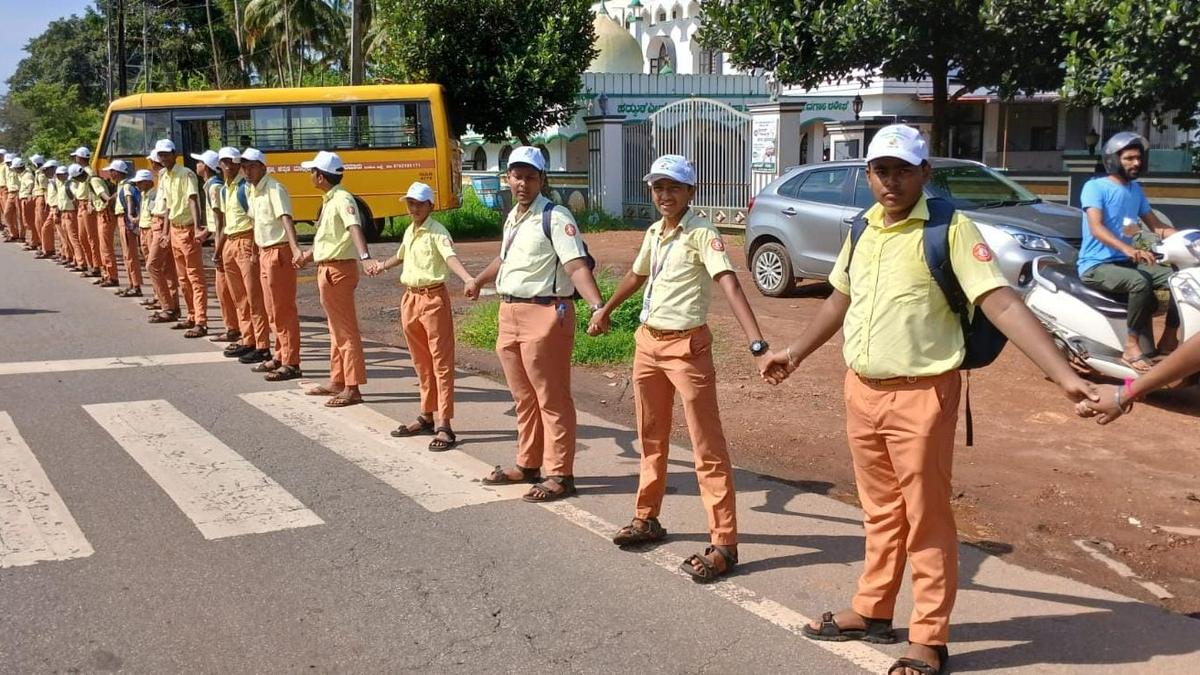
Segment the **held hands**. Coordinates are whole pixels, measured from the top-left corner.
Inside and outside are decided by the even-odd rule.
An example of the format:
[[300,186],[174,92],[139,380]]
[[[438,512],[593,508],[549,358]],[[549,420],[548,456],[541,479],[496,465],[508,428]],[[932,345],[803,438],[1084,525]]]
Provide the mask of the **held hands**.
[[195,238],[198,243],[203,244],[209,237],[209,233],[206,228],[197,228],[195,234]]
[[478,300],[479,296],[479,288],[476,279],[472,278],[464,284],[464,296],[472,300]]
[[1084,418],[1096,417],[1099,424],[1104,425],[1111,423],[1124,414],[1128,413],[1132,408],[1132,403],[1123,402],[1118,404],[1121,387],[1116,386],[1112,387],[1104,387],[1099,390],[1098,400],[1083,400],[1077,403],[1075,407],[1076,414]]
[[777,385],[783,382],[795,369],[799,362],[793,362],[790,355],[786,350],[782,352],[771,350],[756,360],[762,377],[768,384]]
[[611,323],[606,309],[601,309],[592,314],[587,329],[588,336],[597,336],[609,332],[611,328]]
[[293,260],[293,267],[298,270],[304,268],[307,264],[307,254],[302,251],[298,246],[294,245],[290,247]]
[[382,265],[377,261],[373,260],[363,261],[364,272],[371,277],[377,276],[383,272]]

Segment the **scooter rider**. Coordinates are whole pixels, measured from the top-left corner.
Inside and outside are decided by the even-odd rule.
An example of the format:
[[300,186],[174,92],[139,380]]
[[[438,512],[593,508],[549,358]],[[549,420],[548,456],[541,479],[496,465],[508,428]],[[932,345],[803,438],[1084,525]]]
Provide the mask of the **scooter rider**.
[[[1148,144],[1140,135],[1130,132],[1120,132],[1111,137],[1103,147],[1103,161],[1107,175],[1091,179],[1082,189],[1081,204],[1085,211],[1082,226],[1083,241],[1077,265],[1081,280],[1087,285],[1111,293],[1128,294],[1128,331],[1122,361],[1137,372],[1147,372],[1153,364],[1143,345],[1153,344],[1152,318],[1159,305],[1154,290],[1167,288],[1172,269],[1157,262],[1152,252],[1135,248],[1133,239],[1141,230],[1139,219],[1164,239],[1175,232],[1154,214],[1137,180],[1146,172],[1148,164]],[[1166,329],[1157,347],[1158,354],[1170,353],[1178,344],[1179,317],[1173,304],[1168,312]]]

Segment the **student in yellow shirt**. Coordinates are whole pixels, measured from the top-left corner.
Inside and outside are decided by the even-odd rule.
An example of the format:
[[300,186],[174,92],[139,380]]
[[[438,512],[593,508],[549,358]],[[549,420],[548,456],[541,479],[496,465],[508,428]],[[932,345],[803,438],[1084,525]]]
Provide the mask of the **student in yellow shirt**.
[[12,166],[20,158],[14,153],[6,153],[4,157],[4,184],[6,197],[3,212],[4,220],[8,228],[6,242],[12,243],[23,242],[23,232],[21,228],[19,197],[19,171]]
[[450,296],[445,282],[451,270],[467,285],[473,281],[456,256],[450,234],[445,227],[431,217],[434,195],[432,187],[416,181],[409,188],[404,198],[412,221],[406,229],[400,246],[393,257],[381,264],[377,263],[367,270],[372,277],[402,264],[401,283],[406,287],[400,310],[401,324],[419,381],[421,394],[421,411],[414,424],[402,425],[390,434],[395,437],[434,432],[435,436],[428,446],[431,451],[446,451],[458,443],[452,427],[454,412],[455,337]]
[[689,556],[681,568],[698,581],[711,581],[727,573],[738,563],[735,490],[732,465],[719,415],[711,332],[706,324],[714,280],[720,286],[749,342],[749,354],[758,359],[769,349],[740,285],[718,230],[689,207],[696,191],[696,169],[681,155],[665,155],[656,160],[645,177],[661,219],[649,228],[631,268],[605,306],[592,316],[588,333],[594,335],[608,331],[610,314],[645,284],[641,316],[642,326],[637,330],[633,374],[642,460],[634,520],[613,537],[614,543],[623,546],[663,540],[667,532],[657,520],[665,494],[674,398],[679,390],[692,443],[700,492],[708,517],[711,545],[701,554]]
[[299,264],[301,269],[313,260],[317,263],[317,280],[321,304],[326,313],[331,340],[330,369],[329,383],[308,388],[305,393],[314,396],[331,396],[324,404],[328,407],[345,407],[363,402],[360,387],[368,381],[354,297],[359,278],[359,264],[366,270],[371,257],[362,231],[361,215],[353,195],[340,185],[345,172],[343,162],[336,153],[321,150],[312,160],[301,163],[301,167],[310,170],[313,185],[324,193],[312,247],[300,257]]
[[184,338],[199,338],[208,335],[207,306],[207,285],[202,250],[202,246],[208,235],[200,215],[199,190],[197,175],[185,166],[176,162],[178,155],[174,144],[169,138],[157,141],[153,153],[164,167],[159,183],[160,199],[165,209],[164,214],[180,289],[188,311],[188,318],[174,325],[173,329],[185,331]]
[[57,164],[54,160],[42,160],[35,175],[34,195],[35,203],[35,226],[39,228],[41,244],[41,251],[36,257],[40,259],[53,258],[56,250],[52,223],[49,217],[49,202],[47,192],[50,181]]
[[[219,170],[219,154],[211,149],[200,153],[192,153],[191,157],[195,161],[194,170],[201,183],[201,193],[203,197],[204,225],[208,237],[217,237],[224,224],[224,203],[222,197],[224,181]],[[241,337],[238,320],[236,303],[230,290],[220,255],[220,249],[214,245],[213,261],[215,269],[215,286],[219,308],[225,330],[209,339],[213,342],[237,343]]]
[[[117,220],[117,235],[129,285],[115,294],[121,297],[142,297],[141,244],[140,225],[142,210],[149,206],[145,201],[145,194],[139,186],[148,180],[153,187],[153,178],[149,171],[143,169],[120,181],[116,186],[114,202],[114,214]],[[128,169],[128,162],[123,168]]]
[[13,241],[13,234],[12,225],[7,216],[7,207],[8,197],[7,178],[9,169],[10,157],[10,153],[5,149],[0,148],[0,225],[3,229],[3,235],[5,243]]
[[154,290],[154,298],[144,302],[145,306],[154,312],[149,319],[149,323],[175,323],[179,317],[178,277],[170,242],[170,233],[166,223],[165,192],[161,189],[165,168],[154,151],[146,157],[157,182],[153,198],[149,200],[144,212],[150,217],[149,234],[144,231],[143,236],[149,239],[147,254],[147,268]]
[[[867,155],[869,184],[877,203],[865,213],[867,227],[852,250],[849,236],[829,277],[834,291],[802,335],[784,350],[769,353],[762,370],[769,383],[781,382],[806,358],[842,328],[848,372],[846,378],[847,432],[859,496],[865,513],[866,559],[850,608],[825,614],[802,631],[809,639],[841,641],[855,638],[883,644],[896,641],[891,622],[907,559],[912,566],[914,605],[909,624],[909,649],[890,671],[905,675],[943,671],[947,665],[950,616],[956,596],[958,542],[951,502],[951,470],[961,385],[959,370],[965,355],[962,323],[929,271],[924,254],[924,235],[932,211],[923,189],[931,174],[926,144],[915,128],[896,124],[881,129],[871,141]],[[983,314],[1075,401],[1097,398],[1094,387],[1081,379],[1059,353],[1042,326],[1007,284],[973,221],[955,212],[947,228],[949,263],[968,302]]]
[[259,254],[254,238],[254,222],[249,212],[250,204],[247,181],[241,174],[241,153],[235,148],[227,146],[218,150],[218,162],[224,181],[220,197],[223,216],[219,225],[215,246],[220,265],[237,309],[240,340],[226,347],[224,355],[245,364],[256,364],[271,360],[269,323],[264,303],[259,261]]
[[516,203],[506,219],[500,255],[465,288],[468,297],[478,297],[478,288],[494,279],[501,299],[497,353],[516,404],[518,431],[517,465],[506,469],[499,467],[482,481],[489,485],[529,482],[536,483],[522,499],[531,502],[548,502],[576,494],[573,472],[576,444],[576,415],[570,384],[570,362],[575,333],[575,305],[572,297],[576,288],[594,312],[604,305],[590,268],[585,245],[570,210],[556,206],[540,193],[546,181],[545,159],[538,147],[520,146],[511,153],[506,177]]
[[42,223],[44,255],[39,257],[49,258],[55,262],[59,262],[62,248],[66,244],[61,239],[57,224],[56,206],[57,198],[57,184],[55,173],[58,167],[57,161],[50,159],[43,164],[41,173],[43,178],[44,202],[44,219]]
[[91,153],[87,147],[81,146],[72,153],[71,157],[82,172],[80,179],[71,181],[77,211],[76,224],[88,269],[78,275],[82,278],[102,278],[101,261],[97,215],[93,210],[90,180],[96,173],[89,164]]
[[40,243],[40,233],[38,228],[35,224],[36,212],[36,206],[33,194],[35,182],[34,178],[36,170],[32,157],[29,161],[22,160],[18,191],[20,207],[20,217],[24,231],[25,243],[23,250],[30,251],[38,250]]
[[129,165],[122,160],[114,160],[109,166],[102,169],[99,174],[89,179],[92,212],[96,215],[98,226],[98,238],[103,276],[97,285],[104,287],[115,287],[119,286],[115,241],[118,231],[115,213],[115,193],[114,184],[129,174]]
[[66,266],[69,271],[78,272],[86,269],[84,249],[79,235],[78,212],[75,197],[75,190],[73,186],[82,170],[77,164],[73,163],[59,168],[56,173],[60,180],[59,199],[60,218],[64,234],[69,244],[71,255]]

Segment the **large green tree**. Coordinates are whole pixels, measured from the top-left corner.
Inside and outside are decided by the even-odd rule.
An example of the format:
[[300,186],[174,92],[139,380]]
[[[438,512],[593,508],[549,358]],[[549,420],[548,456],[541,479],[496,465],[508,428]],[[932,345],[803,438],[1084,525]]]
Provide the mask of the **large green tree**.
[[1147,121],[1161,127],[1165,125],[1168,113],[1175,112],[1174,123],[1185,129],[1195,128],[1200,110],[1200,0],[1068,0],[1063,9],[1066,16],[1068,53],[1062,94],[1077,106],[1098,105],[1105,114],[1128,125],[1141,115],[1147,114]]
[[370,72],[375,80],[442,83],[448,93],[450,117],[455,134],[463,134],[468,126],[490,140],[500,140],[511,134],[525,142],[539,129],[568,122],[579,109],[575,99],[582,85],[582,73],[595,56],[591,0],[377,0]]
[[933,96],[933,151],[939,155],[945,152],[948,104],[960,95],[981,87],[994,88],[1006,96],[1056,88],[1061,82],[1061,61],[1065,52],[1062,42],[1060,9],[1042,0],[741,0],[704,3],[703,22],[698,38],[702,45],[728,52],[734,66],[771,70],[782,84],[813,88],[829,81],[858,80],[865,84],[878,77],[914,80],[930,79]]

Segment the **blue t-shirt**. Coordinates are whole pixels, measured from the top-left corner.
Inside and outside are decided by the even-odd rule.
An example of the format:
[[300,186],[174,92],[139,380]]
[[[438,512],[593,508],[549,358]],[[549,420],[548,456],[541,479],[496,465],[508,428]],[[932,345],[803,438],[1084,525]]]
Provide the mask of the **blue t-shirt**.
[[1106,177],[1098,177],[1090,180],[1084,185],[1081,195],[1081,205],[1085,212],[1082,218],[1082,245],[1077,261],[1077,268],[1080,275],[1100,264],[1126,261],[1130,259],[1125,254],[1110,247],[1094,237],[1088,224],[1087,209],[1096,208],[1102,210],[1104,227],[1130,246],[1139,229],[1139,218],[1152,210],[1138,182],[1132,182],[1122,185]]

